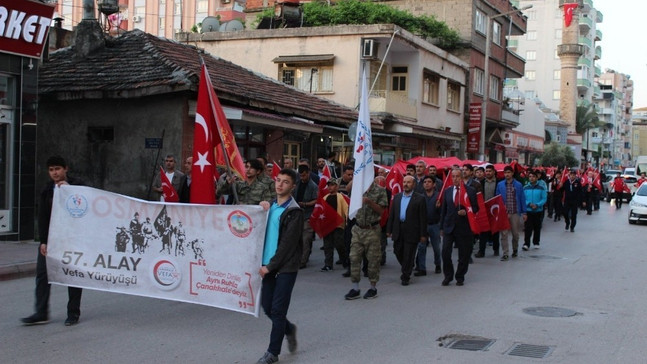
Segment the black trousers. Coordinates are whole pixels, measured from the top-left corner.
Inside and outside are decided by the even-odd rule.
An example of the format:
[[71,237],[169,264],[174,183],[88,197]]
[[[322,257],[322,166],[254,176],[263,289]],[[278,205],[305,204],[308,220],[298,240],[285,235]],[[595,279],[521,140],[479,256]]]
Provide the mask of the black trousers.
[[401,280],[408,282],[410,278],[413,268],[415,262],[415,258],[417,250],[417,242],[412,243],[410,242],[404,242],[400,240],[394,242],[393,246],[396,257],[401,266]]
[[[473,235],[468,226],[464,229],[455,228],[450,234],[444,232],[442,250],[443,272],[446,280],[451,281],[455,277],[458,282],[463,282],[468,269],[470,256],[472,252],[473,240]],[[452,252],[454,244],[456,244],[458,251],[458,263],[454,275],[454,266],[452,260]]]
[[543,218],[543,211],[541,212],[527,212],[527,220],[525,221],[524,232],[524,245],[529,246],[532,236],[532,241],[533,245],[539,245],[540,241],[540,235],[542,226]]
[[499,252],[499,232],[494,233],[494,234],[489,231],[480,233],[479,238],[479,253],[485,254],[486,247],[488,242],[492,241],[493,245],[492,246],[495,253]]
[[[36,271],[36,289],[35,293],[36,297],[35,310],[37,315],[41,317],[48,317],[49,309],[49,301],[51,286],[48,282],[46,262],[46,257],[41,254],[39,248],[38,253]],[[82,293],[82,289],[74,287],[68,287],[68,293],[67,316],[71,318],[78,318],[80,315],[80,305]]]
[[577,217],[579,206],[577,203],[565,203],[563,209],[566,226],[567,227],[574,228],[576,224],[577,220]]

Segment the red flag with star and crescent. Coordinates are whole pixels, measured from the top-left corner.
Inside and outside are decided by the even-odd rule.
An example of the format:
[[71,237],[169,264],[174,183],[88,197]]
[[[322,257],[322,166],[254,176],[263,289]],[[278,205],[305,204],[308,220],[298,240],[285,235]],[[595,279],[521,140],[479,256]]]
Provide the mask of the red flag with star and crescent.
[[277,161],[273,161],[271,178],[272,180],[276,180],[276,178],[279,174],[281,169],[279,165],[275,162]]
[[[309,221],[312,228],[322,238],[329,234],[343,222],[342,218],[333,207],[325,201],[323,197],[329,193],[327,182],[331,179],[331,174],[327,164],[324,167],[323,174],[320,179],[318,187],[319,191],[316,204]],[[348,197],[342,194],[347,204],[350,202]]]
[[465,207],[470,228],[474,234],[478,234],[483,231],[481,231],[481,227],[478,222],[468,194],[464,183],[461,180],[461,186],[459,187],[460,201],[459,206],[461,205]]
[[160,167],[161,186],[163,190],[163,197],[165,202],[179,202],[179,197],[175,189],[172,185],[165,173],[164,168]]
[[386,188],[391,192],[392,198],[403,190],[402,188],[403,184],[403,175],[394,168],[391,168],[385,179],[386,183]]
[[563,5],[564,16],[565,22],[566,27],[570,26],[570,25],[572,21],[574,10],[578,7],[578,3],[567,3]]
[[498,195],[484,202],[490,226],[490,232],[495,233],[504,230],[510,229],[510,225],[504,203],[503,199],[501,195]]
[[331,173],[327,163],[325,165],[323,169],[322,176],[320,177],[319,186],[318,184],[319,192],[319,196],[323,196],[327,194],[328,192],[328,188],[327,183],[331,178]]
[[190,199],[190,203],[212,204],[216,204],[216,194],[214,182],[216,178],[215,147],[215,139],[217,138],[215,117],[210,100],[209,92],[211,85],[205,65],[203,64],[199,86],[196,110],[194,136],[193,143],[193,162],[191,174],[192,178],[191,182]]

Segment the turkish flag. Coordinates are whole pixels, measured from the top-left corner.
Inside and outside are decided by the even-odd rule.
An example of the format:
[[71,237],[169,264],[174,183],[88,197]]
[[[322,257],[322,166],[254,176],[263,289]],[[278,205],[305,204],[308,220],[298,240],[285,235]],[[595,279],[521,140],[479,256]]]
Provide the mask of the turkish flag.
[[589,183],[590,182],[587,175],[585,174],[584,173],[581,177],[581,183],[582,187],[586,187]]
[[561,188],[564,184],[568,178],[569,174],[569,172],[568,168],[565,167],[563,171],[562,176],[559,183],[559,188]]
[[452,184],[451,177],[451,172],[452,171],[448,170],[443,183],[441,190],[440,189],[439,200],[441,201],[441,205],[444,200],[445,199],[440,196],[444,196],[444,193],[446,189],[451,187],[453,183]]
[[316,233],[322,238],[326,236],[336,229],[343,221],[342,217],[321,197],[317,202],[309,220],[311,226]]
[[323,174],[320,178],[319,184],[318,186],[319,192],[319,196],[324,196],[329,193],[328,192],[328,188],[327,184],[330,179],[331,179],[331,175],[330,170],[327,164],[326,163],[323,170]]
[[602,191],[602,187],[600,181],[600,174],[598,173],[596,174],[595,175],[592,184],[594,187],[598,189],[598,191]]
[[483,193],[478,192],[476,196],[479,209],[475,216],[475,220],[479,230],[479,233],[482,232],[490,231],[490,225],[484,201]]
[[215,182],[217,174],[215,160],[215,139],[217,138],[215,116],[210,100],[210,93],[211,85],[205,65],[203,65],[201,73],[196,110],[194,135],[193,144],[193,162],[191,174],[192,178],[191,182],[190,199],[190,203],[212,204],[216,204],[216,199]]
[[161,184],[163,191],[163,197],[165,202],[179,202],[179,197],[175,189],[172,185],[165,173],[164,169],[160,166],[160,172]]
[[386,188],[391,192],[392,196],[394,196],[402,191],[403,179],[403,175],[394,168],[392,168],[389,172],[386,177]]
[[279,165],[274,161],[273,162],[271,178],[272,180],[276,180],[276,178],[280,172],[281,169]]
[[215,128],[213,135],[216,165],[228,168],[240,178],[246,180],[245,166],[237,146],[234,135],[227,120],[221,105],[213,87],[205,64],[202,65],[201,88],[202,90],[202,83],[206,83],[206,90],[208,97],[208,106],[214,121]]
[[565,23],[566,27],[570,26],[570,25],[572,21],[574,10],[578,7],[578,3],[568,3],[563,5]]
[[505,207],[504,202],[500,194],[484,202],[490,226],[490,232],[495,233],[504,230],[510,229],[510,225]]
[[466,211],[469,224],[471,229],[474,234],[478,234],[481,232],[481,228],[478,223],[476,217],[476,213],[475,213],[468,195],[467,190],[464,183],[461,180],[461,185],[460,185],[458,193],[460,197],[459,204],[459,209],[462,205]]

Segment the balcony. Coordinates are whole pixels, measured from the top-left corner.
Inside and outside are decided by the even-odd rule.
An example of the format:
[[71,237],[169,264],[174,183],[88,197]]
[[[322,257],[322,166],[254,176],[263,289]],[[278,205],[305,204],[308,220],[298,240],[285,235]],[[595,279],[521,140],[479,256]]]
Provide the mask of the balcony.
[[597,46],[595,50],[595,55],[594,59],[597,60],[601,58],[601,47],[599,46]]
[[383,112],[410,118],[417,119],[417,100],[408,98],[406,94],[391,92],[384,90],[374,90],[369,98],[370,112]]
[[586,46],[590,49],[593,47],[593,44],[591,39],[587,37],[580,36],[578,40],[578,43]]
[[594,86],[593,97],[595,99],[600,99],[601,97],[601,91],[599,86],[597,85]]
[[505,87],[516,87],[518,83],[517,81],[519,80],[515,79],[507,78],[509,79],[505,79],[504,84]]
[[596,34],[595,41],[601,41],[602,39],[602,31],[600,30],[596,30]]
[[519,43],[518,39],[511,39],[509,40],[508,41],[508,47],[511,48],[517,48]]
[[585,34],[589,32],[589,31],[593,26],[593,22],[590,17],[581,16],[579,17],[579,21],[580,31]]
[[582,6],[584,11],[589,11],[592,7],[593,9],[593,4],[592,0],[583,0],[582,2]]
[[578,90],[586,91],[587,90],[591,87],[591,81],[587,79],[579,78],[578,77],[577,84]]
[[604,115],[613,115],[613,109],[611,108],[602,108],[599,113],[599,114]]
[[591,60],[583,56],[578,59],[578,65],[582,66],[583,65],[584,65],[590,68],[592,63]]
[[602,12],[598,11],[597,10],[596,19],[596,23],[602,23],[603,21],[603,16]]
[[602,72],[601,69],[602,68],[597,65],[596,64],[594,69],[595,69],[594,73],[595,72],[594,76],[597,77],[601,76]]

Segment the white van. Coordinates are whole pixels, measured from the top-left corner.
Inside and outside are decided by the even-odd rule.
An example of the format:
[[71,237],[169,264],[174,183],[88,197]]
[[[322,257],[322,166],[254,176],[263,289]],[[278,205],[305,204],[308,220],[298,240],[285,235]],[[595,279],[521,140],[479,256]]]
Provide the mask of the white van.
[[642,173],[647,173],[647,156],[638,156],[636,160],[635,166],[636,171],[635,172],[636,176],[638,176]]

